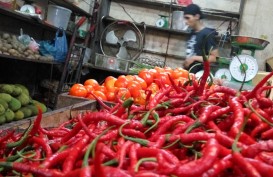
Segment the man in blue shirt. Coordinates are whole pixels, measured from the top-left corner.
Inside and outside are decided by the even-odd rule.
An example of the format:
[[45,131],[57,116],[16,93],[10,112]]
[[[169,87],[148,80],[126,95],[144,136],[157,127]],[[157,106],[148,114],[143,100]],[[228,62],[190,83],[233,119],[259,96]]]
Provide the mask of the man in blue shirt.
[[[203,20],[203,15],[199,6],[195,4],[190,4],[185,8],[184,12],[184,16],[185,22],[192,30],[190,39],[187,41],[187,45],[186,54],[187,54],[186,59],[183,64],[184,68],[188,69],[193,68],[189,71],[192,73],[196,73],[204,68],[202,64],[203,60],[202,53],[203,43],[205,40],[205,50],[207,57],[208,55],[209,62],[216,62],[216,58],[218,55],[218,51],[215,40],[215,30],[210,28],[205,27],[201,21],[202,18]],[[199,62],[199,65],[195,65],[198,64]]]

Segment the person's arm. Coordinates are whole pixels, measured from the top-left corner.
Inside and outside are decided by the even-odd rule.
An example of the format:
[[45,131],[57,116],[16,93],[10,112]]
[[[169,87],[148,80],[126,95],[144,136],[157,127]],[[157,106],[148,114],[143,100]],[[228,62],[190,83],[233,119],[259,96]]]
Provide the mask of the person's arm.
[[[188,68],[192,63],[196,61],[199,62],[203,62],[203,57],[201,56],[193,56],[191,57],[186,59],[183,64],[185,68]],[[218,49],[213,49],[210,53],[210,55],[208,57],[209,62],[216,62],[216,58],[218,55]]]

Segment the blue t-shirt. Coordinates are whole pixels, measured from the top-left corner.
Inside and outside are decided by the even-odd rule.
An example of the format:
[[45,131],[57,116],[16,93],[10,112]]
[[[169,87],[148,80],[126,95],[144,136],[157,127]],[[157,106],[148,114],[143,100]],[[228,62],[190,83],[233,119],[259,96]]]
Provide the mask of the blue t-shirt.
[[[205,47],[205,51],[207,56],[208,55],[211,49],[215,49],[217,48],[215,40],[215,35],[216,33],[214,29],[209,28],[205,27],[200,31],[196,32],[192,31],[190,39],[187,41],[187,45],[186,54],[187,58],[191,57],[192,56],[202,56],[202,48],[203,42],[205,39],[206,41]],[[192,74],[193,73],[195,73],[203,69],[202,65],[198,65],[191,69]],[[190,68],[196,64],[201,62],[194,62],[188,67]],[[206,40],[206,38],[208,35],[210,36]]]

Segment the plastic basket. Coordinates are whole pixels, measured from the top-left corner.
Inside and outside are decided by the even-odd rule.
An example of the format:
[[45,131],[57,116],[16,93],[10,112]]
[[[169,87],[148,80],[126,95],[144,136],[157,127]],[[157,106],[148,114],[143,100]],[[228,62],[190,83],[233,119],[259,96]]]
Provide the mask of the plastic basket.
[[101,54],[96,53],[95,62],[95,66],[102,68],[110,69],[112,70],[116,70],[125,71],[125,72],[129,71],[129,68],[132,63],[130,60],[121,59],[114,57],[108,56]]

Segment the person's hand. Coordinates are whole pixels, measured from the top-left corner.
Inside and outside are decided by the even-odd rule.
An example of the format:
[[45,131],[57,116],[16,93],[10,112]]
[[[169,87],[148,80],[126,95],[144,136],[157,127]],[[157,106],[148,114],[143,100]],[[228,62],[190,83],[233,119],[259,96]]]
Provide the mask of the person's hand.
[[191,58],[187,58],[184,62],[183,64],[184,68],[189,69],[189,66],[195,61],[194,58],[195,57],[189,57]]

